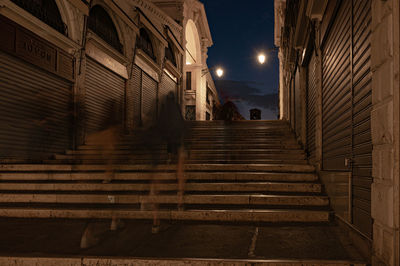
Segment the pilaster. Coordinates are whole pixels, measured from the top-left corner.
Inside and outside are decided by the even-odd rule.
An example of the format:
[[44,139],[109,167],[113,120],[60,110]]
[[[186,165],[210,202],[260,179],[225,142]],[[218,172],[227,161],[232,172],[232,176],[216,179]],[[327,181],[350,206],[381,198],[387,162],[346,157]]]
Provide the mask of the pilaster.
[[372,47],[371,59],[372,63],[372,103],[371,122],[373,153],[373,180],[371,196],[372,204],[372,216],[374,220],[373,229],[373,264],[399,265],[399,158],[399,60],[399,3],[395,0],[382,1],[378,0],[372,0],[372,33],[371,37]]

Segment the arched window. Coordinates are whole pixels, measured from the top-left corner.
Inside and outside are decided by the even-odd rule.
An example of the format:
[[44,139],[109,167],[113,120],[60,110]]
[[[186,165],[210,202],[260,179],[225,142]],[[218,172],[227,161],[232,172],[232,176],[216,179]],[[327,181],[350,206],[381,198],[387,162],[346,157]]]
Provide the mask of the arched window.
[[65,23],[63,23],[58,7],[54,0],[11,0],[16,4],[36,17],[41,20],[48,25],[61,33],[67,36],[67,27]]
[[95,33],[118,51],[122,53],[123,47],[119,40],[117,31],[113,22],[111,18],[105,10],[101,6],[97,5],[91,9],[89,14],[88,25],[89,29]]
[[177,66],[176,61],[175,55],[171,41],[168,41],[168,47],[165,48],[165,55],[166,59],[170,61],[175,67]]
[[142,50],[150,57],[154,60],[156,60],[156,59],[151,41],[149,34],[145,28],[141,28],[140,31],[140,35],[138,36],[137,43],[138,48],[139,48]]

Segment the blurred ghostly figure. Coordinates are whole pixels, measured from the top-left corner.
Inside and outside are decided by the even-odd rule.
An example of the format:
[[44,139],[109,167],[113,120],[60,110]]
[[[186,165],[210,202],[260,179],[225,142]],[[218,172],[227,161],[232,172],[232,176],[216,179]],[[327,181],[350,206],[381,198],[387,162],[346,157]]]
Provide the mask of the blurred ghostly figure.
[[167,96],[163,100],[162,98],[162,103],[159,118],[157,124],[157,129],[159,133],[162,138],[167,144],[167,150],[169,157],[169,163],[172,159],[172,156],[177,156],[179,148],[183,145],[183,138],[185,131],[185,126],[183,117],[181,113],[179,105],[175,101],[175,97],[173,92],[169,92]]
[[100,130],[94,133],[90,134],[87,138],[88,142],[94,143],[100,146],[102,157],[107,167],[106,168],[105,178],[103,182],[108,184],[112,179],[114,174],[113,165],[113,161],[117,159],[114,154],[115,146],[120,139],[121,134],[122,130],[122,106],[120,102],[116,99],[110,99],[104,103],[104,110],[108,110],[108,116],[105,116],[101,124]]
[[[178,198],[178,209],[182,209],[183,201],[184,177],[183,173],[184,153],[183,141],[185,133],[185,127],[184,120],[181,113],[179,105],[176,102],[174,93],[170,92],[164,99],[161,99],[161,105],[160,114],[155,124],[147,135],[147,138],[152,137],[153,141],[157,139],[167,144],[168,159],[167,162],[169,164],[173,161],[177,161]],[[154,211],[152,233],[158,233],[160,224],[156,211],[158,207],[155,202],[152,206]],[[154,196],[158,194],[157,187],[157,181],[155,178],[151,185],[150,192],[150,196]],[[153,164],[157,164],[156,160]]]
[[[122,120],[122,100],[114,99],[108,99],[103,106],[103,110],[107,110],[107,116],[104,116],[103,120],[100,125],[97,132],[92,133],[87,136],[87,142],[95,144],[99,146],[102,158],[106,166],[105,177],[102,183],[107,183],[111,182],[114,176],[115,169],[114,168],[114,161],[118,159],[114,151],[117,144],[120,140],[123,127]],[[80,247],[84,249],[96,245],[100,240],[97,230],[95,229],[95,225],[93,221],[89,220],[82,235],[81,240]],[[111,221],[110,230],[116,230],[124,226],[123,222],[117,217],[113,215]]]

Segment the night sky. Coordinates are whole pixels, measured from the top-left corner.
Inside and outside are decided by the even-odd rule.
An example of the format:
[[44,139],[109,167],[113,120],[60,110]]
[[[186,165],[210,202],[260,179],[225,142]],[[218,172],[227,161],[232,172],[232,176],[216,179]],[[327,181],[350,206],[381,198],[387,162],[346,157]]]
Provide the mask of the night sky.
[[[250,0],[246,1],[232,0],[200,0],[204,3],[214,44],[208,51],[208,67],[222,66],[225,72],[223,77],[219,78],[214,75],[214,80],[222,101],[229,99],[234,101],[245,118],[249,120],[249,109],[254,108],[262,109],[262,119],[276,119],[278,110],[278,103],[279,63],[276,51],[267,51],[274,47],[274,0]],[[257,64],[257,54],[261,51],[265,51],[268,61],[263,65]]]

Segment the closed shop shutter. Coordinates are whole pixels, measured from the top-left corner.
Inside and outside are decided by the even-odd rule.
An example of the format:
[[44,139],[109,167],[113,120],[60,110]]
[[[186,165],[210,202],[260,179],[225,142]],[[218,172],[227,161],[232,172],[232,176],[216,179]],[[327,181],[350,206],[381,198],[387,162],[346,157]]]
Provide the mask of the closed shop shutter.
[[301,132],[302,116],[301,96],[300,87],[300,73],[299,68],[297,68],[295,76],[295,96],[294,94],[295,102],[295,128],[296,136],[300,136]]
[[349,170],[345,165],[345,158],[351,158],[351,150],[352,146],[351,141],[352,120],[351,83],[350,58],[351,34],[351,1],[343,1],[331,29],[323,48],[323,87],[322,91],[323,97],[323,170]]
[[168,94],[169,92],[173,92],[176,98],[177,87],[177,83],[167,75],[165,73],[162,77],[161,86],[160,84],[159,91],[159,105],[158,110],[161,110],[161,106],[163,102],[163,101]]
[[144,72],[142,72],[142,119],[144,126],[145,124],[154,122],[156,120],[157,102],[157,82]]
[[[343,170],[352,172],[351,186],[352,220],[353,225],[368,237],[372,237],[371,196],[372,172],[372,149],[370,117],[371,113],[371,44],[371,1],[342,1],[334,22],[323,49],[323,170]],[[352,159],[351,167],[345,165],[345,158]]]
[[307,76],[307,84],[306,103],[307,109],[306,113],[307,133],[307,152],[310,162],[315,162],[316,154],[315,138],[316,122],[316,101],[317,99],[316,94],[317,90],[316,77],[316,57],[313,51],[308,67]]
[[[85,81],[85,87],[86,91],[85,95],[86,127],[86,131],[87,135],[104,129],[111,117],[115,115],[115,110],[123,110],[122,107],[124,98],[125,84],[125,80],[121,77],[109,70],[92,59],[88,58],[87,61],[87,65]],[[122,111],[119,115],[122,117]],[[120,108],[114,108],[118,106]]]
[[352,216],[354,225],[369,236],[372,236],[371,201],[372,167],[372,152],[371,129],[370,118],[372,105],[371,96],[372,89],[371,86],[371,21],[371,0],[366,1],[353,1],[353,40],[352,61],[353,83],[353,145],[352,186],[353,215]]
[[291,126],[294,131],[295,128],[295,111],[296,113],[295,106],[295,77],[293,76],[290,83],[289,100],[290,98],[290,118]]
[[50,154],[59,153],[71,147],[72,139],[72,107],[71,103],[72,95],[72,84],[52,74],[42,70],[10,55],[0,52],[0,82],[1,86],[0,95],[1,99],[0,110],[0,158],[36,159],[47,158]]
[[131,82],[132,83],[130,87],[133,91],[132,96],[133,94],[133,100],[132,98],[133,104],[133,119],[134,127],[136,127],[140,126],[141,120],[141,92],[142,74],[142,70],[136,65],[134,65],[133,70]]

